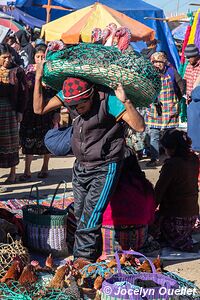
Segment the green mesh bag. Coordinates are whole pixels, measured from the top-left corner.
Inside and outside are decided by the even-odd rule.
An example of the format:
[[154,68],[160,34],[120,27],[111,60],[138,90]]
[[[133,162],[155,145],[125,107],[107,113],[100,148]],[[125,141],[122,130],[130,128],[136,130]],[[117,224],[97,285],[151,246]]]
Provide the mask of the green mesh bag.
[[156,98],[160,91],[161,83],[159,74],[151,63],[138,53],[132,50],[129,50],[122,54],[116,47],[106,47],[102,45],[92,44],[83,44],[85,43],[69,47],[63,50],[55,52],[51,51],[47,53],[47,61],[44,66],[43,82],[54,89],[60,91],[62,88],[63,81],[68,77],[79,77],[84,78],[92,82],[110,87],[115,89],[118,83],[122,83],[127,95],[133,102],[136,107],[141,107],[148,106]]
[[47,289],[49,288],[43,286],[41,282],[30,285],[32,284],[30,284],[25,287],[21,286],[18,282],[12,281],[7,285],[4,283],[0,283],[0,299],[3,300],[56,300],[76,300],[76,296],[74,295],[69,295],[64,291],[56,289]]

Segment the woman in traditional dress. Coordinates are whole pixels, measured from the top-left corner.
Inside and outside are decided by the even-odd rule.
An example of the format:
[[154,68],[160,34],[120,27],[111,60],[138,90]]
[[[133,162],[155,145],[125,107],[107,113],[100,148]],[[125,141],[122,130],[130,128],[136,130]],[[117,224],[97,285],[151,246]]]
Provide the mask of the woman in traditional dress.
[[192,231],[199,214],[198,197],[198,185],[199,163],[198,157],[191,149],[191,139],[187,136],[186,132],[175,129],[168,129],[161,140],[161,143],[165,150],[169,158],[165,162],[161,170],[160,175],[155,187],[156,202],[159,207],[158,215],[159,217],[160,229],[161,235],[160,240],[169,246],[184,251],[190,251],[195,252],[199,250],[199,245],[193,243],[192,236]]
[[[23,119],[20,126],[20,137],[23,155],[24,154],[26,155],[25,160],[25,165],[24,174],[20,176],[20,181],[29,181],[31,178],[31,163],[34,155],[43,155],[43,164],[41,170],[38,174],[38,178],[46,178],[48,175],[48,165],[50,157],[50,154],[44,144],[44,137],[48,130],[54,127],[54,123],[55,124],[59,122],[59,114],[54,111],[42,116],[34,114],[33,109],[33,92],[35,80],[36,65],[45,59],[46,45],[39,45],[35,50],[35,57],[34,55],[35,64],[30,64],[26,71],[26,76],[28,87],[28,92],[29,97],[26,109],[24,113]],[[45,101],[48,102],[48,98],[49,99],[54,96],[55,92],[49,88],[43,87],[43,93]]]
[[10,173],[8,177],[5,182],[9,184],[15,182],[16,178],[15,170],[15,166],[19,163],[19,144],[18,123],[22,120],[22,116],[26,101],[26,92],[25,75],[23,69],[17,66],[12,63],[12,57],[9,46],[5,44],[0,44],[0,168],[10,168]]
[[147,110],[145,122],[149,129],[150,141],[150,150],[151,160],[147,163],[147,167],[156,167],[159,163],[159,144],[160,136],[166,129],[178,127],[179,123],[179,105],[178,101],[182,98],[182,96],[185,92],[185,83],[176,70],[173,66],[169,65],[166,54],[163,52],[156,52],[151,55],[151,61],[160,74],[161,80],[161,89],[160,93],[157,98],[150,106]]

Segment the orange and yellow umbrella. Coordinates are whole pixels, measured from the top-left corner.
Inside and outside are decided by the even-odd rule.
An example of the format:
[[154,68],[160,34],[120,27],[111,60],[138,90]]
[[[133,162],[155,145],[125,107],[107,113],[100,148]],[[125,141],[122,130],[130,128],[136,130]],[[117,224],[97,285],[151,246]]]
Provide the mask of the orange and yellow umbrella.
[[129,28],[131,35],[131,41],[141,41],[139,40],[148,41],[154,39],[155,34],[154,30],[143,24],[105,5],[98,3],[93,4],[93,5],[83,8],[58,19],[46,24],[42,26],[42,31],[41,35],[45,37],[46,41],[58,40],[62,39],[66,44],[75,44],[80,42],[80,41],[88,43],[91,42],[92,29],[96,28],[105,29],[107,25],[111,23],[115,23],[119,27],[123,26]]

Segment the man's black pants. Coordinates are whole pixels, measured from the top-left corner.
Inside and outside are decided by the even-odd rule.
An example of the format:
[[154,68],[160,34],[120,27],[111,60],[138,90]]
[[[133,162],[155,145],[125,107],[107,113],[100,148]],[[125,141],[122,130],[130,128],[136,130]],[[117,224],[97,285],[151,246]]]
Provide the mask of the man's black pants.
[[74,258],[82,257],[94,262],[102,254],[102,236],[101,232],[102,220],[102,216],[107,206],[111,196],[114,191],[117,184],[121,169],[121,162],[117,163],[113,162],[93,168],[89,168],[83,167],[79,162],[75,162],[73,170],[73,189],[75,202],[74,203],[74,211],[77,223],[77,229],[75,235],[74,254]]

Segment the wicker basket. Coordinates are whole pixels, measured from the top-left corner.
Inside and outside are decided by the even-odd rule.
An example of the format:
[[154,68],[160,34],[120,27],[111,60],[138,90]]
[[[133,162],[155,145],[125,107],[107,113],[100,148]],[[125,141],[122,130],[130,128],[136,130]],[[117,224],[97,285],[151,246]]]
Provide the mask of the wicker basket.
[[37,205],[28,205],[23,207],[23,221],[25,226],[27,242],[27,246],[31,249],[36,250],[43,253],[51,253],[55,256],[64,256],[68,255],[68,249],[66,241],[67,233],[67,210],[63,208],[62,210],[53,207],[54,200],[56,196],[58,189],[63,182],[65,185],[65,192],[66,190],[66,181],[61,181],[58,185],[53,196],[50,206],[39,205],[39,195],[37,186],[32,186],[31,190],[31,194],[33,187],[36,187],[37,193]]

